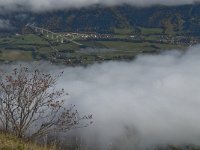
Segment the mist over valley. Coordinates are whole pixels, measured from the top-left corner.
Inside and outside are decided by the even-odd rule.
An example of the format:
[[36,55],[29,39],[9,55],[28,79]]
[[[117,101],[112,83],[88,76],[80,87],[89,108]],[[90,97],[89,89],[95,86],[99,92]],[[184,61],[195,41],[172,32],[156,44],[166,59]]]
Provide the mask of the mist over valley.
[[200,94],[199,90],[200,80],[200,0],[142,0],[34,0],[0,0],[0,150],[114,150],[200,150]]

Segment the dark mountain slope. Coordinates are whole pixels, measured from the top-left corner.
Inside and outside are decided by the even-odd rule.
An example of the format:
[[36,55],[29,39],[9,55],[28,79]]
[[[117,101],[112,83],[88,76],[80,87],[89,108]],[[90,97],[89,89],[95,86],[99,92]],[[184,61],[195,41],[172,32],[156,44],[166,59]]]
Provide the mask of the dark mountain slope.
[[15,30],[20,30],[28,23],[33,23],[40,26],[56,31],[60,32],[69,31],[82,31],[91,32],[108,33],[112,33],[115,28],[125,28],[134,29],[139,27],[152,28],[162,28],[164,32],[169,34],[173,33],[177,34],[181,34],[200,35],[200,3],[195,5],[175,6],[171,7],[163,6],[157,6],[145,8],[138,8],[131,6],[126,5],[122,6],[114,7],[110,8],[110,7],[95,6],[87,8],[67,10],[59,11],[49,12],[38,14],[23,12],[13,14],[5,15],[0,16],[1,19],[6,19],[10,20],[11,25],[15,27]]

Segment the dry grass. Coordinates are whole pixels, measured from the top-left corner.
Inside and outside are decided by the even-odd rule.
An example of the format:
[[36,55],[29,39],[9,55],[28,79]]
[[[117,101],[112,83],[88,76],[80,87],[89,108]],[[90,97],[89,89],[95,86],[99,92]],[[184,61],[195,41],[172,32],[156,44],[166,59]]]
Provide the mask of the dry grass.
[[8,50],[7,51],[3,51],[0,55],[0,58],[6,60],[12,61],[21,60],[32,60],[32,56],[31,52],[22,51]]
[[55,150],[55,147],[54,146],[48,147],[50,146],[46,147],[39,146],[37,145],[29,142],[25,142],[13,136],[5,134],[0,134],[0,150]]

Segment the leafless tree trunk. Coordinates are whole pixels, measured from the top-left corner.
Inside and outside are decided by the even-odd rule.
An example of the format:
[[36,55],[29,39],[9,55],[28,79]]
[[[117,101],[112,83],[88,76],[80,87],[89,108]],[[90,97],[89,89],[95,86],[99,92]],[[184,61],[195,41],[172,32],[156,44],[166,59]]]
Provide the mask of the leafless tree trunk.
[[1,72],[0,89],[0,122],[2,127],[6,132],[10,132],[16,135],[21,138],[27,136],[34,137],[41,136],[47,134],[51,132],[56,132],[67,131],[76,128],[85,127],[91,124],[92,115],[80,117],[78,112],[75,108],[75,106],[71,106],[68,108],[64,107],[66,93],[65,93],[64,89],[58,90],[55,89],[55,86],[58,79],[62,74],[62,73],[56,76],[52,76],[51,74],[46,74],[36,69],[33,71],[29,71],[29,69],[21,66],[15,69],[9,74]]

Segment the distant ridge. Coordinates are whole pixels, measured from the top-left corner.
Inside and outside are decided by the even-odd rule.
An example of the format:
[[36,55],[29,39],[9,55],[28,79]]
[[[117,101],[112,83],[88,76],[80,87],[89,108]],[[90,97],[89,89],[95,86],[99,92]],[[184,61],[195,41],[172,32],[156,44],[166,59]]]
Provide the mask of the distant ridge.
[[[36,14],[28,12],[12,13],[4,15],[0,15],[0,19],[4,19],[8,20],[15,30],[11,30],[16,32],[16,31],[20,32],[24,27],[27,23],[33,23],[41,27],[44,27],[53,31],[61,32],[74,31],[85,32],[89,32],[110,33],[115,32],[115,29],[131,29],[133,33],[139,32],[141,27],[148,28],[161,28],[164,33],[168,34],[195,35],[200,36],[200,4],[198,3],[194,5],[172,6],[158,6],[143,8],[138,8],[131,6],[126,5],[113,7],[105,7],[97,5],[92,7],[59,11],[48,12],[44,13]],[[0,30],[3,31],[3,29]]]

